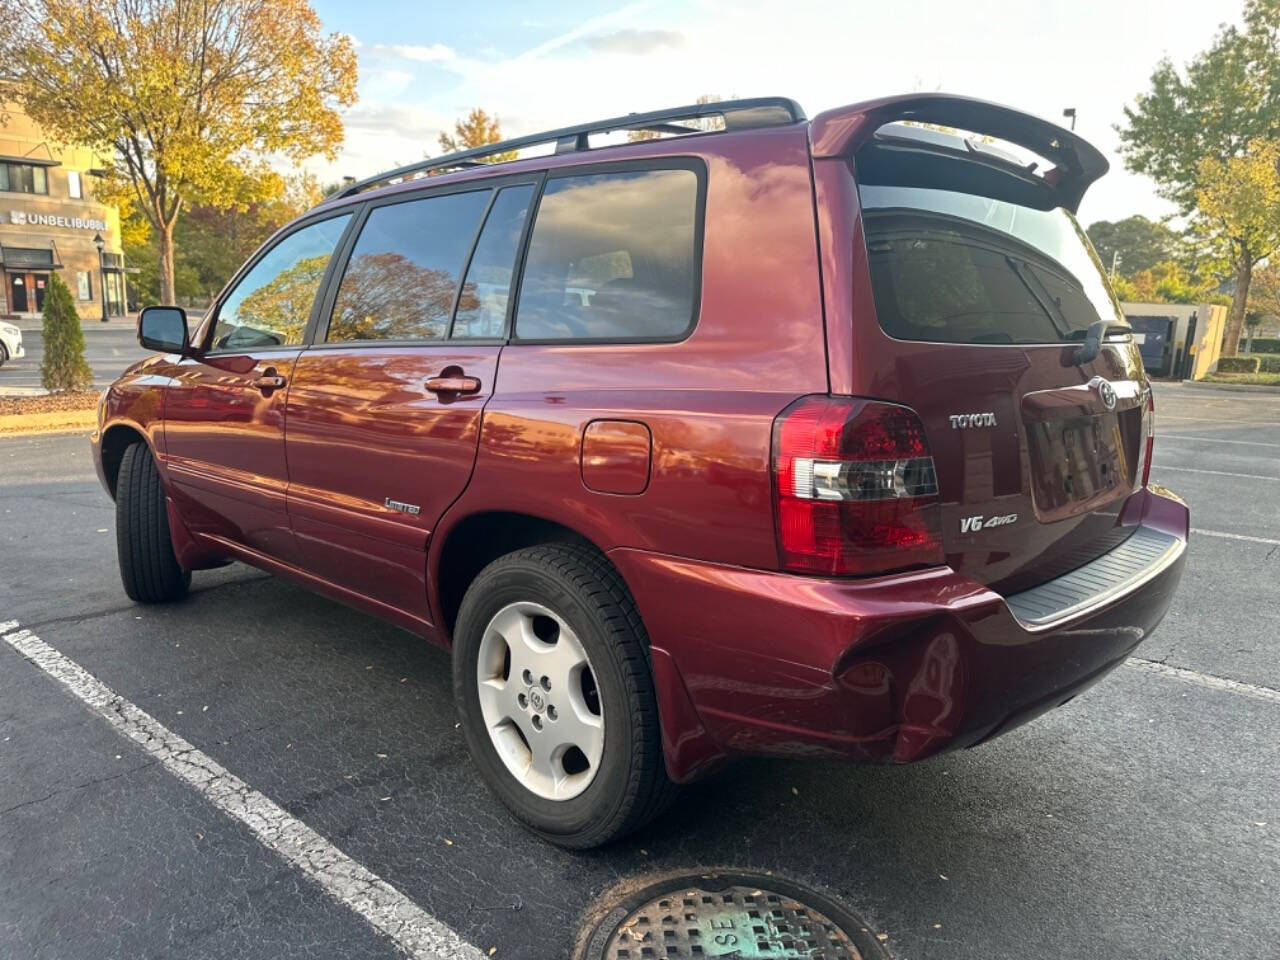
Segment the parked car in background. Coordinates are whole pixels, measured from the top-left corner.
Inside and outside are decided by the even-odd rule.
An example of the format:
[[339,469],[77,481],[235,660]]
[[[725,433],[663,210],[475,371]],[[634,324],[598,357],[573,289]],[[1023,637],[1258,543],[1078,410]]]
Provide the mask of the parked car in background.
[[[105,393],[92,446],[102,481],[116,501],[120,565],[126,593],[142,603],[181,598],[194,571],[239,559],[386,619],[452,650],[456,704],[479,771],[518,819],[554,843],[589,848],[638,827],[669,803],[675,788],[737,755],[824,756],[901,763],[984,742],[1073,697],[1123,661],[1163,618],[1182,572],[1190,520],[1180,499],[1149,483],[1155,407],[1135,342],[1073,211],[1107,162],[1072,132],[1002,106],[933,94],[882,99],[806,117],[785,98],[713,103],[586,124],[415,164],[351,187],[280,231],[243,267],[194,331],[175,307],[143,311],[140,340],[159,354],[134,366]],[[550,142],[554,155],[477,165],[486,156]],[[657,130],[663,139],[608,145],[602,135]],[[721,132],[680,129],[712,114],[723,119]]]
[[10,359],[22,359],[25,355],[21,330],[16,326],[0,320],[0,366]]

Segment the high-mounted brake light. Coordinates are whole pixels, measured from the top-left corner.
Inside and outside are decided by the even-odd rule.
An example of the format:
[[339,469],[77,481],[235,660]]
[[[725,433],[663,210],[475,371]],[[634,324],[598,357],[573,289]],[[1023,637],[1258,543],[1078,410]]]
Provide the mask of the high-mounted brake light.
[[838,575],[870,575],[943,562],[936,472],[919,417],[907,407],[849,397],[809,396],[792,403],[774,422],[773,457],[777,530],[782,567],[790,570]]
[[1147,487],[1152,463],[1155,427],[1154,393],[1149,391],[1145,410],[1144,425],[1145,447],[1142,474],[1142,486]]

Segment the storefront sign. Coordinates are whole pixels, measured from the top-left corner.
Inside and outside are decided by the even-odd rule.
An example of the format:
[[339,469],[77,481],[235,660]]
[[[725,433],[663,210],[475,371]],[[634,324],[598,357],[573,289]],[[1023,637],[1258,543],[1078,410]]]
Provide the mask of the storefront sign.
[[49,214],[44,214],[13,210],[9,212],[7,220],[0,213],[0,223],[7,222],[12,225],[50,226],[91,231],[104,231],[108,229],[107,223],[102,220],[74,217],[67,217]]

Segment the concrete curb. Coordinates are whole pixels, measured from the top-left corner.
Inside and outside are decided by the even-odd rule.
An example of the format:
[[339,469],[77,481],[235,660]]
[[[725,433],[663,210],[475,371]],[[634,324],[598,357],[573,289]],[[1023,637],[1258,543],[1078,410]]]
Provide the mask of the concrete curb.
[[1251,393],[1280,394],[1280,385],[1254,384],[1228,383],[1205,381],[1184,381],[1178,381],[1179,385],[1196,389],[1209,390],[1214,389],[1232,392]]
[[96,424],[96,410],[91,408],[82,410],[57,411],[44,413],[0,415],[0,436],[69,432],[90,432]]

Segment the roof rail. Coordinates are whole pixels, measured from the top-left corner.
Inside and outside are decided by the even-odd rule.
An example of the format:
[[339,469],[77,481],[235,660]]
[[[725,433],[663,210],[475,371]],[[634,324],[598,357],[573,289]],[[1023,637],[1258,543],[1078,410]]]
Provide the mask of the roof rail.
[[548,143],[556,143],[556,154],[590,149],[589,135],[625,130],[677,134],[699,133],[699,129],[674,122],[713,116],[723,116],[725,131],[785,125],[806,120],[803,109],[793,100],[781,96],[704,103],[622,116],[510,139],[399,167],[349,185],[329,199],[352,196],[376,186],[432,172],[481,165],[484,157]]

